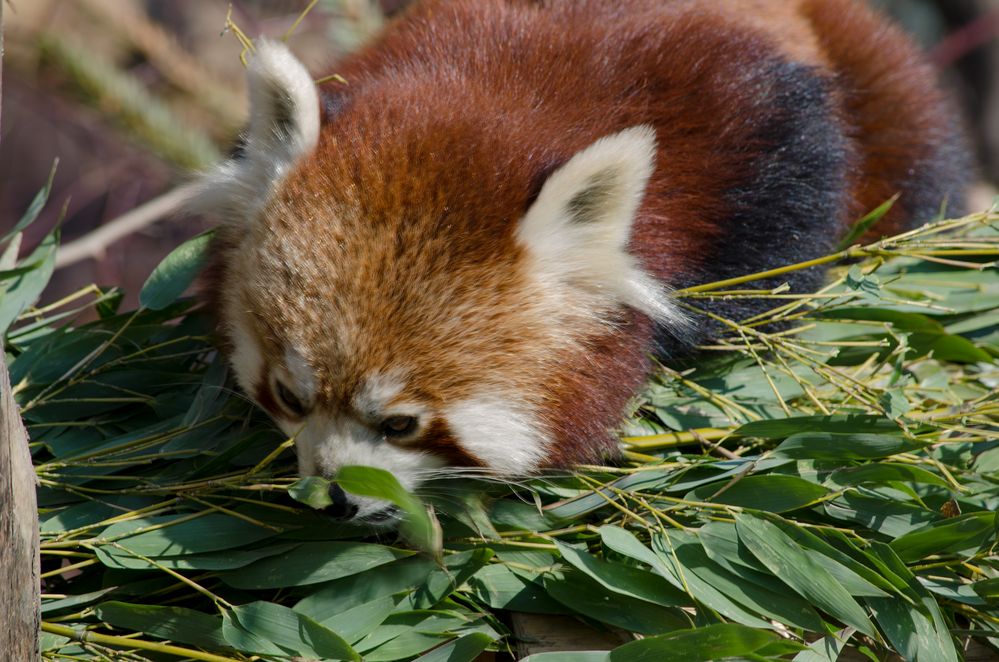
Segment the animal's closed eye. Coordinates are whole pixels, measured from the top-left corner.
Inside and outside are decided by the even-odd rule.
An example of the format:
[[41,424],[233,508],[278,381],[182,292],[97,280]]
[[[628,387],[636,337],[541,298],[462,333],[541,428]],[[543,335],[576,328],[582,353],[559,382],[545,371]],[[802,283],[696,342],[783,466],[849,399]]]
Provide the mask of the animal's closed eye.
[[418,420],[415,416],[403,415],[397,415],[384,418],[378,426],[382,434],[389,438],[401,438],[406,437],[414,433],[418,426]]
[[280,381],[275,381],[275,387],[276,395],[283,406],[292,414],[298,417],[303,417],[307,412],[307,408],[300,398],[288,387]]

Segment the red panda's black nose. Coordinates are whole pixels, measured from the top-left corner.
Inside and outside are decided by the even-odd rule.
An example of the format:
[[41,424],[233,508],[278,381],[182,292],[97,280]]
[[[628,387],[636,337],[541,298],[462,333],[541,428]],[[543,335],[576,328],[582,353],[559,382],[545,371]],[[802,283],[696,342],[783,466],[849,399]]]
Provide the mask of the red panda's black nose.
[[331,483],[328,489],[328,493],[332,503],[323,510],[324,513],[334,519],[341,520],[348,520],[354,517],[358,511],[358,506],[349,501],[343,489],[337,483]]

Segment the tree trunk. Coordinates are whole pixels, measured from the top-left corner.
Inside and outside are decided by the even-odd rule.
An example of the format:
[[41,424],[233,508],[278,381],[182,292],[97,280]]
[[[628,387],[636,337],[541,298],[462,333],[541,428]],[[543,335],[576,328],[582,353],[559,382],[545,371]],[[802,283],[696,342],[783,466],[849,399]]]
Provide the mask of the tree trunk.
[[13,400],[6,363],[0,358],[0,656],[8,662],[35,662],[39,657],[40,586],[39,581],[39,542],[35,476],[27,443],[27,435],[22,425],[17,406]]

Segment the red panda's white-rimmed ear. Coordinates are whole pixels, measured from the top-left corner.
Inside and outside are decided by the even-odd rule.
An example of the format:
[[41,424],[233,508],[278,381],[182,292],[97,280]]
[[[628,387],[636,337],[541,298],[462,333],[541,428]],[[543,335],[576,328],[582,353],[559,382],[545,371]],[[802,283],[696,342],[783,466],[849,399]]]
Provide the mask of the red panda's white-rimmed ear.
[[627,249],[633,223],[655,165],[656,137],[653,127],[642,124],[602,138],[576,154],[548,177],[539,194],[518,227],[517,236],[533,257],[532,269],[543,282],[554,287],[574,287],[606,303],[630,306],[663,323],[682,324],[683,316],[669,300],[666,290],[643,270]]
[[317,88],[307,70],[282,43],[266,40],[259,40],[247,70],[250,108],[249,125],[247,135],[247,148],[264,149],[268,147],[285,152],[285,156],[293,159],[314,147],[318,139],[320,119]]
[[302,63],[282,43],[266,40],[258,40],[247,69],[250,115],[241,150],[237,157],[225,162],[202,177],[201,191],[191,206],[198,210],[216,213],[230,220],[240,220],[252,216],[266,201],[274,187],[301,156],[313,150],[318,140],[320,125],[320,113],[318,93],[315,83]]

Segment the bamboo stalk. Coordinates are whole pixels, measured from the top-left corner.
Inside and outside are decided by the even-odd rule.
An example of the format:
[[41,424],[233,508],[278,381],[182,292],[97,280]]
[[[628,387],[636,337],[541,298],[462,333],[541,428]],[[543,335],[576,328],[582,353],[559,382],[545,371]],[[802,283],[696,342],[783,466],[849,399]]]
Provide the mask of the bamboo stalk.
[[235,658],[227,657],[181,647],[125,637],[109,635],[69,627],[49,622],[41,622],[41,631],[65,637],[78,642],[98,644],[116,648],[135,649],[143,650],[206,662],[243,662]]

